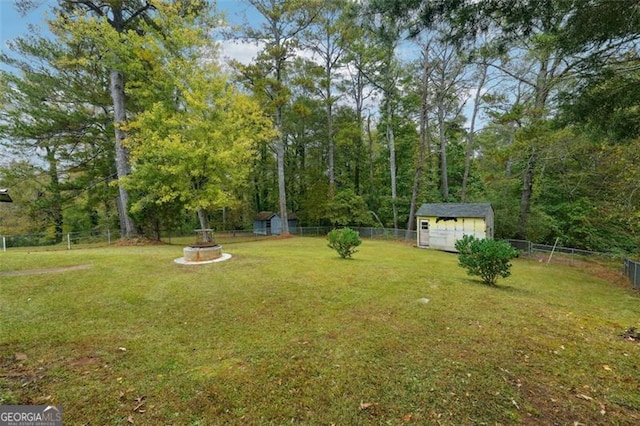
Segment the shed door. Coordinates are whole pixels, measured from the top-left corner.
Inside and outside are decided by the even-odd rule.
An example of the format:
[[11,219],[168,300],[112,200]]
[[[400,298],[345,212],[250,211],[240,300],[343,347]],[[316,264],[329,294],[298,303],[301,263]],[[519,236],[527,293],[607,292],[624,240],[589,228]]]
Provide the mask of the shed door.
[[279,216],[276,215],[272,217],[271,222],[271,234],[276,235],[280,235],[281,233],[282,226],[281,224],[281,220]]
[[419,240],[418,245],[424,247],[428,247],[429,245],[429,221],[427,220],[421,220],[423,219],[419,220]]

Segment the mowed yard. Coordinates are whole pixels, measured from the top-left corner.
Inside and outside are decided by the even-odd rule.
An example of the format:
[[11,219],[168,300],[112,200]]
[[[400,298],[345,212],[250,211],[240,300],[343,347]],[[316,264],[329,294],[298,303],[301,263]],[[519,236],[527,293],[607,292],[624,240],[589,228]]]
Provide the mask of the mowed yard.
[[[491,424],[640,424],[640,343],[620,337],[630,327],[640,327],[640,297],[619,276],[588,265],[558,265],[523,259],[514,260],[513,275],[493,289],[466,275],[453,254],[417,249],[408,243],[365,240],[352,260],[341,260],[322,238],[296,238],[221,243],[233,259],[211,265],[181,266],[172,261],[183,252],[180,244],[48,251],[11,250],[0,254],[0,404],[37,404],[62,405],[65,425],[215,425],[310,424],[314,425]],[[39,269],[74,267],[33,274]]]

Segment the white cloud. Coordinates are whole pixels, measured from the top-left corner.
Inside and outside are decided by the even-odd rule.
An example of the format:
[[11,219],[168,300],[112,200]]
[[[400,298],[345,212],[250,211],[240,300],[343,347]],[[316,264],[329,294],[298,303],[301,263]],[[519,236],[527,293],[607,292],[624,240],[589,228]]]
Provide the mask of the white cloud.
[[227,62],[231,60],[236,60],[245,65],[251,63],[256,59],[257,55],[263,46],[255,43],[244,43],[236,39],[237,40],[225,40],[220,42],[221,48],[221,56],[224,61]]

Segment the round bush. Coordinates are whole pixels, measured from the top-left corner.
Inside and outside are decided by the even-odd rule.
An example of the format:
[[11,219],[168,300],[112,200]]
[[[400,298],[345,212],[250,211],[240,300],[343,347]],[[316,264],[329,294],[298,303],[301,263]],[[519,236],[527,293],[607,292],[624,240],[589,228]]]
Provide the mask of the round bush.
[[354,248],[359,246],[362,242],[357,231],[351,229],[347,227],[339,229],[334,229],[328,233],[328,240],[329,242],[328,247],[336,250],[342,259],[349,258],[358,251]]
[[517,252],[508,242],[488,239],[478,239],[470,235],[466,235],[455,243],[455,247],[459,254],[458,260],[460,266],[466,268],[469,275],[480,276],[485,284],[491,285],[495,285],[498,277],[506,278],[511,274],[510,270],[511,266],[510,260],[517,256]]

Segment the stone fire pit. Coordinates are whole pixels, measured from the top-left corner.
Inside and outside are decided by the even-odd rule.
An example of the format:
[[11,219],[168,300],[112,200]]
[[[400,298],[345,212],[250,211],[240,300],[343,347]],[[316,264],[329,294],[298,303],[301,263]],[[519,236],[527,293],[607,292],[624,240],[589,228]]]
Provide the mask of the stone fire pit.
[[229,259],[232,255],[222,253],[222,247],[214,241],[212,229],[196,229],[196,243],[188,246],[183,249],[183,257],[181,258],[175,259],[175,262],[181,264],[198,264],[209,263],[219,261],[223,261]]
[[222,247],[217,244],[209,245],[199,244],[195,244],[185,247],[183,250],[183,254],[185,261],[190,262],[196,262],[212,260],[219,258],[222,254]]

